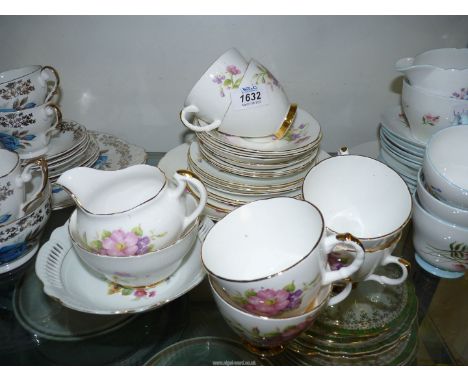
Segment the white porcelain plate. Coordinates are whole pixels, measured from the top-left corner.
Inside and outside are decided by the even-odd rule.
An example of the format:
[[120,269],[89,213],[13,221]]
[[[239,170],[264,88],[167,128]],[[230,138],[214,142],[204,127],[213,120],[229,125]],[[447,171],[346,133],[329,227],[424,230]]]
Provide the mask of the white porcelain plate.
[[421,149],[425,149],[425,143],[416,139],[411,133],[410,129],[405,117],[402,109],[400,105],[398,105],[387,109],[381,116],[381,122],[387,130],[398,138],[405,141],[413,146],[417,147]]
[[76,122],[68,120],[63,120],[59,127],[59,132],[53,135],[49,143],[49,149],[46,156],[47,162],[56,160],[70,152],[82,143],[87,137],[87,132],[85,127]]
[[[182,264],[174,274],[167,280],[151,288],[123,288],[107,281],[102,277],[89,269],[81,262],[73,249],[68,233],[67,223],[63,226],[58,228],[53,232],[49,241],[40,248],[37,258],[35,270],[38,277],[44,285],[44,292],[57,300],[66,307],[83,312],[106,315],[136,313],[158,308],[183,295],[199,284],[205,276],[201,261],[201,244],[208,230],[201,228],[205,235],[200,235],[197,241],[185,258]],[[215,224],[206,217],[201,225],[210,228]]]

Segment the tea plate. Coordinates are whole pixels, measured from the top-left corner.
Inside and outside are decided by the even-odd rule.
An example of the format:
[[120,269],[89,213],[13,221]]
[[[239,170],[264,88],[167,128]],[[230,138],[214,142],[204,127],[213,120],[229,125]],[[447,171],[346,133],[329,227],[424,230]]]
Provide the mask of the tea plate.
[[[60,227],[53,232],[49,241],[40,248],[37,258],[35,270],[38,277],[44,285],[44,293],[56,299],[64,306],[82,312],[106,315],[136,313],[158,308],[183,295],[195,287],[203,280],[205,273],[201,263],[201,245],[204,235],[200,236],[176,272],[166,280],[153,287],[143,288],[124,288],[116,284],[108,282],[101,276],[93,272],[80,261],[72,246],[68,233],[68,221],[64,226]],[[206,217],[201,224],[210,228],[215,224]]]
[[68,120],[63,120],[59,126],[59,131],[51,137],[49,144],[49,149],[46,156],[47,161],[53,161],[67,154],[81,144],[87,137],[87,131],[85,127],[74,121]]
[[388,131],[399,139],[405,141],[413,146],[421,149],[425,149],[425,143],[417,139],[412,135],[407,121],[403,111],[400,105],[394,106],[386,110],[381,116],[381,122]]

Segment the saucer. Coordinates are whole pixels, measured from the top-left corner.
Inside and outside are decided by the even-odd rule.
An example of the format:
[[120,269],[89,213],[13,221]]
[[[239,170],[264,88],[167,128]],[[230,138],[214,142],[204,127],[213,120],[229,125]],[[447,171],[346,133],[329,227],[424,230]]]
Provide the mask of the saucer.
[[47,161],[53,161],[65,155],[80,146],[87,137],[87,132],[85,127],[76,122],[69,120],[63,120],[58,127],[59,132],[51,137],[49,144],[49,149],[46,156]]
[[239,342],[230,339],[217,337],[199,337],[181,341],[170,346],[153,356],[150,360],[145,363],[145,366],[249,366],[270,365],[270,362],[265,359],[260,359],[250,352]]
[[420,141],[414,137],[411,133],[409,126],[404,116],[404,113],[400,105],[397,105],[387,109],[381,116],[381,122],[384,127],[392,134],[398,139],[402,140],[419,149],[425,149],[426,144],[424,142]]
[[[126,288],[107,281],[101,276],[93,272],[80,261],[72,246],[68,233],[68,222],[63,226],[56,229],[52,234],[50,239],[39,251],[36,261],[36,274],[44,285],[44,292],[48,295],[59,300],[62,305],[75,310],[88,313],[109,315],[118,314],[136,313],[158,308],[183,295],[199,284],[205,276],[201,261],[201,243],[205,236],[199,237],[179,268],[170,278],[153,287],[143,288]],[[206,217],[201,224],[210,228],[215,224]]]
[[321,129],[317,120],[305,110],[298,108],[296,117],[290,129],[282,139],[278,140],[274,135],[258,138],[249,138],[229,135],[221,133],[216,129],[206,133],[213,139],[224,145],[230,146],[236,149],[244,149],[247,151],[260,152],[284,153],[301,151],[310,145],[315,144],[320,137],[321,133]]

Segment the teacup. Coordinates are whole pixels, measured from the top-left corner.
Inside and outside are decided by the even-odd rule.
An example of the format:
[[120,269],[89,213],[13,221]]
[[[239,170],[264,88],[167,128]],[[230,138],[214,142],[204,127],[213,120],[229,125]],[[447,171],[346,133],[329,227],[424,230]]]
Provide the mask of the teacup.
[[34,163],[31,163],[22,168],[20,159],[17,153],[8,150],[0,149],[0,225],[5,224],[23,216],[29,205],[35,201],[40,195],[40,190],[35,194],[30,196],[30,199],[26,200],[25,184],[31,181],[32,177],[32,173],[35,169],[35,166],[39,165],[42,176],[42,183],[45,184],[48,178],[47,163],[43,157]]
[[[57,72],[52,66],[44,66],[34,65],[10,70],[0,73],[0,111],[14,111],[37,106],[50,101],[57,90],[59,85],[59,77]],[[47,81],[53,81],[52,87],[49,92]]]
[[455,224],[444,221],[425,210],[421,204],[417,194],[414,195],[413,228],[414,228],[413,241],[414,247],[418,255],[422,257],[425,261],[437,268],[450,272],[459,273],[465,272],[468,268],[468,228],[455,225]]
[[[222,288],[230,303],[240,309],[254,314],[271,317],[288,317],[305,313],[311,302],[315,300],[320,289],[325,285],[348,278],[359,269],[363,262],[364,252],[360,242],[348,234],[325,235],[325,225],[320,211],[310,203],[287,197],[278,197],[249,203],[234,210],[218,222],[209,232],[202,246],[202,262],[210,277]],[[345,244],[355,250],[354,260],[348,267],[334,271],[329,270],[327,263],[327,255],[338,244]],[[345,299],[350,291],[343,290],[335,302]]]
[[468,49],[443,48],[426,51],[413,57],[406,57],[397,61],[396,65],[396,69],[404,73],[410,84],[419,87],[426,89],[431,92],[443,96],[458,99],[468,99]]
[[433,134],[445,128],[456,125],[468,124],[468,100],[444,97],[430,92],[426,89],[411,85],[404,80],[402,92],[402,105],[404,112],[409,124],[411,134],[418,140],[426,144]]
[[208,276],[213,296],[216,304],[221,314],[227,323],[236,334],[241,337],[247,349],[254,353],[264,356],[272,356],[280,353],[285,350],[287,344],[293,340],[312,325],[315,319],[323,309],[332,304],[329,300],[332,289],[330,285],[322,287],[317,292],[315,297],[303,314],[285,318],[274,318],[261,316],[244,311],[232,304],[229,297],[223,289],[216,285],[212,277]]
[[[138,287],[153,285],[168,278],[176,271],[195,242],[197,238],[199,223],[197,218],[178,239],[170,245],[162,249],[146,252],[144,246],[149,244],[149,237],[135,235],[137,251],[132,255],[124,256],[113,256],[98,254],[93,251],[86,248],[82,245],[77,237],[76,216],[76,211],[74,211],[70,218],[69,225],[69,233],[75,250],[81,260],[88,266],[109,280],[123,286]],[[191,212],[195,210],[196,203],[193,197],[189,194],[185,194],[184,198],[187,210]],[[111,236],[108,240],[120,240]],[[122,245],[127,245],[121,238]]]
[[468,228],[468,209],[463,209],[452,206],[440,200],[434,195],[430,187],[426,185],[423,173],[421,169],[418,174],[417,184],[417,188],[416,192],[420,203],[427,212],[449,223],[452,223],[459,226]]
[[[34,173],[31,182],[25,185],[26,193],[26,199],[35,201],[26,208],[23,216],[19,218],[10,220],[4,224],[0,224],[0,274],[10,272],[27,262],[35,253],[39,247],[40,239],[51,213],[50,185],[47,178],[44,180],[40,174]],[[33,199],[36,194],[37,198]]]
[[[332,233],[347,231],[351,233],[359,239],[366,251],[364,263],[362,271],[351,276],[352,281],[374,280],[379,281],[383,279],[373,277],[373,272],[378,265],[392,262],[400,266],[404,276],[407,272],[406,266],[399,258],[390,256],[392,246],[396,245],[403,229],[410,219],[412,206],[411,195],[405,182],[396,172],[381,162],[367,157],[355,155],[342,155],[323,160],[311,169],[305,178],[303,186],[303,198],[317,206],[323,214],[327,228]],[[401,283],[405,279],[399,278],[392,283]]]
[[189,117],[193,112],[196,117],[207,123],[209,128],[212,129],[219,127],[231,103],[231,91],[238,88],[247,68],[248,63],[236,48],[231,48],[214,62],[195,85],[190,92],[185,102],[185,105],[180,114],[183,124],[192,130],[199,131],[199,127],[189,122]]
[[[292,124],[296,115],[297,109],[297,105],[292,105],[280,84],[267,68],[255,60],[251,60],[240,85],[239,89],[231,91],[231,95],[232,101],[218,129],[221,132],[231,135],[246,137],[262,137],[274,135],[278,138],[282,138]],[[205,127],[206,130],[211,128]]]
[[468,209],[468,161],[466,155],[466,143],[468,140],[468,124],[465,125],[455,126],[442,130],[435,134],[429,141],[426,148],[423,164],[423,170],[425,183],[432,195],[441,201],[454,207],[464,209]]
[[62,120],[61,111],[55,104],[44,104],[40,106],[27,109],[10,112],[0,112],[0,145],[2,145],[7,149],[18,153],[21,159],[29,159],[38,157],[47,153],[50,140],[53,133],[58,131],[58,126]]

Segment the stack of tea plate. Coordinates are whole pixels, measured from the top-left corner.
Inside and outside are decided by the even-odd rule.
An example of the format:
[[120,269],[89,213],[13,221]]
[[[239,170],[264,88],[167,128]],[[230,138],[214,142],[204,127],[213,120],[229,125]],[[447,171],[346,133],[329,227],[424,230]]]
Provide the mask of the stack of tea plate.
[[216,220],[240,206],[253,201],[270,197],[287,196],[297,198],[301,197],[301,187],[305,176],[318,160],[319,146],[322,137],[319,123],[311,115],[302,109],[298,109],[296,119],[286,135],[280,140],[272,136],[257,138],[249,138],[224,134],[217,130],[197,133],[197,140],[191,143],[188,153],[188,169],[200,178],[208,192],[208,208],[216,211],[209,214],[211,218]]
[[91,167],[109,170],[115,170],[127,167],[131,165],[145,163],[147,155],[144,149],[139,147],[127,144],[125,141],[111,135],[87,130],[85,126],[73,121],[68,120],[61,122],[59,132],[52,137],[49,146],[49,150],[46,156],[49,169],[49,177],[52,187],[52,206],[54,210],[65,208],[73,205],[73,201],[63,189],[55,183],[62,173],[74,167]]
[[[409,280],[397,286],[383,285],[371,282],[358,283],[346,300],[340,304],[329,307],[320,315],[310,329],[295,340],[285,355],[290,363],[302,365],[406,365],[414,363],[416,355],[418,338],[417,307],[417,300],[413,286]],[[391,277],[395,277],[398,273],[396,267],[382,267],[380,271]]]
[[379,135],[380,149],[379,159],[397,172],[407,184],[412,194],[416,188],[418,172],[422,165],[425,151],[425,144],[413,137],[410,131],[408,122],[400,106],[396,106],[388,109],[381,117],[381,122]]

